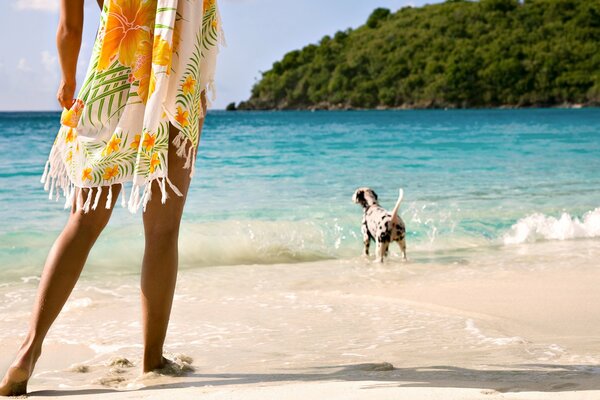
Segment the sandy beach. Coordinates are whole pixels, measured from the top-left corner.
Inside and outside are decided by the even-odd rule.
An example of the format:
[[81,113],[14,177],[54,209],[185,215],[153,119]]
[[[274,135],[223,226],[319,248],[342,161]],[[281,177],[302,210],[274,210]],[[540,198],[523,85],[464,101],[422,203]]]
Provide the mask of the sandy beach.
[[[597,240],[578,240],[567,245],[587,257],[577,257],[561,252],[562,243],[544,242],[518,247],[505,247],[466,260],[457,252],[448,254],[449,263],[433,263],[418,255],[406,264],[396,255],[385,265],[373,264],[361,258],[293,264],[225,266],[194,269],[186,268],[181,271],[166,349],[179,365],[170,372],[180,376],[140,375],[138,364],[141,356],[137,276],[132,274],[99,281],[83,278],[51,332],[29,387],[30,397],[109,398],[136,399],[141,398],[282,399],[600,399],[600,294],[596,287],[600,279],[600,269],[586,261],[600,254]],[[4,356],[13,352],[23,331],[37,282],[33,278],[26,282],[1,288],[6,304],[2,312],[0,351]],[[549,268],[543,253],[554,260]],[[498,269],[499,257],[505,265]]]

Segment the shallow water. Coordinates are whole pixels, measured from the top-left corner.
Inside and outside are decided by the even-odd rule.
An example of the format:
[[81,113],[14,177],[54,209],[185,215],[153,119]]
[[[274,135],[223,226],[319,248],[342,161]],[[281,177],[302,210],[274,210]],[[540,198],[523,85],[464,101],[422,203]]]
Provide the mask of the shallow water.
[[[409,254],[414,257],[443,260],[447,251],[463,251],[465,255],[494,250],[498,246],[518,246],[535,241],[592,238],[600,236],[600,124],[600,109],[564,110],[533,110],[301,112],[254,112],[242,113],[210,112],[202,138],[199,162],[185,213],[182,240],[182,262],[189,266],[279,263],[350,258],[361,252],[360,228],[361,209],[350,201],[355,187],[370,186],[378,193],[382,206],[392,208],[400,186],[406,191],[401,213],[407,225]],[[0,229],[0,282],[38,274],[46,254],[67,216],[60,203],[47,200],[39,179],[59,122],[59,113],[0,113],[0,177],[0,217],[3,223]],[[91,256],[87,273],[136,273],[139,267],[143,244],[140,217],[119,208]]]

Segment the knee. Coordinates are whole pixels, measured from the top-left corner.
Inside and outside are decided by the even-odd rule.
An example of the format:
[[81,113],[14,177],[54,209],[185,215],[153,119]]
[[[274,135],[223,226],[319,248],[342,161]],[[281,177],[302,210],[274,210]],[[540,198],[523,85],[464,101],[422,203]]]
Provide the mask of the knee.
[[70,223],[74,226],[78,233],[76,234],[92,238],[97,238],[107,225],[110,218],[110,210],[99,209],[85,213],[81,211],[74,211],[70,218]]
[[173,218],[173,220],[155,221],[152,223],[145,224],[144,228],[146,241],[155,244],[161,244],[159,243],[167,244],[176,243],[178,239],[180,225],[180,221],[176,218]]

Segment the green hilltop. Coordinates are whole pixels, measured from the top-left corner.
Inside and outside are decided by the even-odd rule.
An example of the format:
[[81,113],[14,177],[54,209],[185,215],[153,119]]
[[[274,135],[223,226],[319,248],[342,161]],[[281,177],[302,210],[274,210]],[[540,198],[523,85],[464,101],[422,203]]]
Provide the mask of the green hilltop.
[[250,99],[239,104],[238,109],[311,109],[515,107],[600,104],[600,0],[485,0],[477,1],[450,0],[443,3],[414,8],[405,7],[394,13],[379,7],[369,17],[365,25],[323,37],[320,42],[288,53],[271,67],[253,87]]

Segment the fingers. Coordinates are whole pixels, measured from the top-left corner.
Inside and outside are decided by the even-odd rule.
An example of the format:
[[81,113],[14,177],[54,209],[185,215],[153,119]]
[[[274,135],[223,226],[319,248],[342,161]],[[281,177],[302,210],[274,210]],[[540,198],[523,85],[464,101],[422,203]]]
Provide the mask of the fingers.
[[63,80],[60,85],[57,94],[57,99],[59,103],[62,107],[66,109],[70,109],[73,105],[75,101],[74,96],[76,84],[74,83],[68,83]]
[[73,105],[75,101],[73,98],[73,96],[71,96],[68,98],[61,97],[60,95],[57,96],[59,104],[64,108],[66,109],[70,109]]

